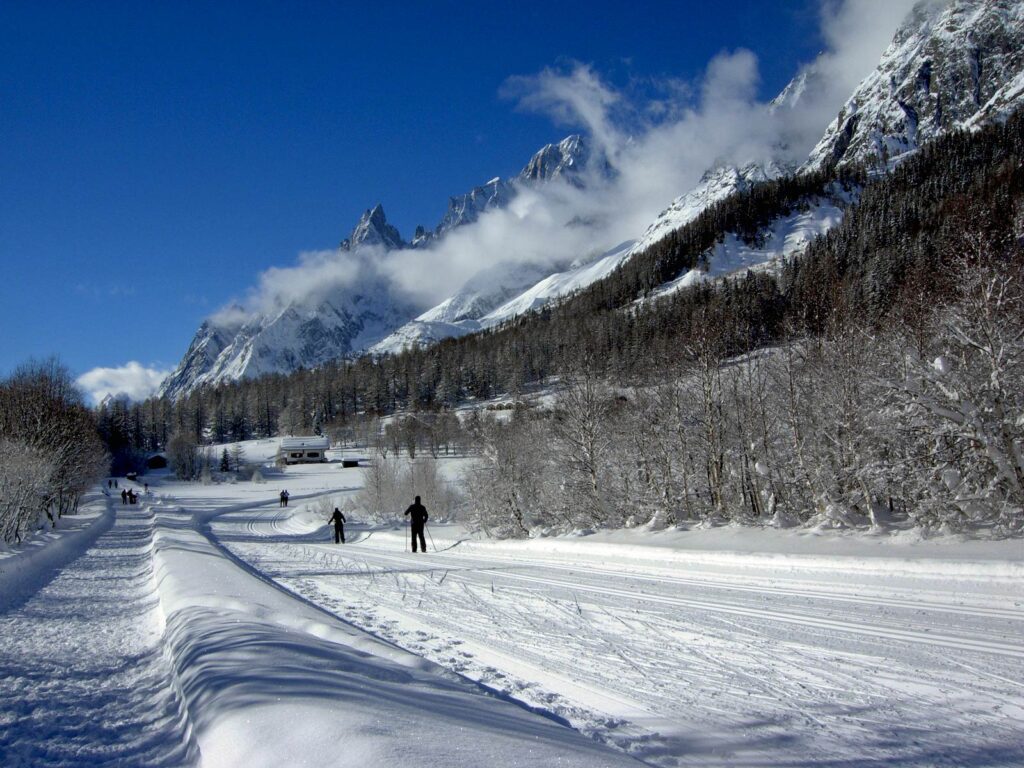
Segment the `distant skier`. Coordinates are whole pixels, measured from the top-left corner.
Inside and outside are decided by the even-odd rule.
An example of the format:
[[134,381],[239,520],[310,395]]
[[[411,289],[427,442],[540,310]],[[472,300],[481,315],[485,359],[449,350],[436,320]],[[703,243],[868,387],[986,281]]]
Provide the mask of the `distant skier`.
[[336,544],[340,543],[345,544],[344,524],[347,520],[337,507],[336,507],[331,517],[328,522],[334,524],[334,540]]
[[126,489],[122,489],[121,492],[120,496],[121,494],[122,505],[127,505],[128,501],[128,494]]
[[137,503],[137,498],[134,492],[134,489],[128,489],[127,495],[129,505],[133,505]]
[[286,493],[283,489],[279,495],[279,507],[284,507],[286,503]]
[[283,503],[285,507],[287,507],[289,502],[290,494],[287,490],[287,489],[283,491]]
[[412,551],[417,553],[417,536],[418,538],[420,547],[423,553],[426,553],[426,547],[424,535],[424,528],[425,524],[429,518],[428,512],[421,503],[420,496],[416,496],[413,504],[408,507],[404,514],[410,517],[411,527]]

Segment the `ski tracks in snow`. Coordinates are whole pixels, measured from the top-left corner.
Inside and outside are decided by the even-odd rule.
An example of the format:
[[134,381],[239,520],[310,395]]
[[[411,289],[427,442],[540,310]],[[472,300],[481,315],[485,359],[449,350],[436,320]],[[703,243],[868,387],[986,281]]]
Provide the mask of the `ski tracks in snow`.
[[28,599],[0,615],[0,766],[91,766],[114,765],[178,766],[196,763],[199,754],[162,643],[163,621],[153,580],[152,552],[152,515],[144,506],[119,509],[116,521],[79,557],[70,562]]
[[553,714],[583,732],[655,765],[860,765],[874,761],[913,765],[1020,765],[1024,758],[1024,608],[1000,590],[960,591],[955,579],[947,583],[847,579],[842,583],[810,573],[746,572],[742,575],[694,571],[683,574],[579,558],[521,560],[455,551],[424,556],[387,550],[388,536],[341,548],[311,541],[282,541],[280,514],[223,516],[214,528],[231,533],[230,550],[269,578],[352,623],[529,706]]

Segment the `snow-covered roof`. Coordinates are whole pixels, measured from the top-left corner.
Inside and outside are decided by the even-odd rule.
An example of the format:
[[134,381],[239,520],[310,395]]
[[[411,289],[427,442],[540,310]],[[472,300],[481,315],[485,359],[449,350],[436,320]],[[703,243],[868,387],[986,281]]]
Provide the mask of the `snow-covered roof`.
[[325,450],[330,448],[330,440],[326,437],[312,436],[306,437],[290,437],[282,439],[281,444],[281,449],[286,451],[301,450]]

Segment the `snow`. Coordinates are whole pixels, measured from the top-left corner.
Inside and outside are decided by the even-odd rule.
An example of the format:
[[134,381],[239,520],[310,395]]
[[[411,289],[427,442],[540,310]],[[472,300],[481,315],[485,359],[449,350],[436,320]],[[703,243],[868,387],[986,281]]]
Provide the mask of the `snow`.
[[479,322],[482,327],[492,327],[522,314],[542,307],[552,300],[567,296],[609,275],[630,256],[633,241],[627,241],[590,262],[566,271],[557,272],[548,276],[517,296],[485,315]]
[[[34,556],[31,563],[8,572],[0,596],[0,764],[7,766],[193,765],[198,753],[183,703],[164,655],[163,622],[154,594],[150,535],[153,519],[144,507],[120,509],[114,524],[101,501],[93,503],[83,521],[87,525],[46,545],[75,558],[57,571]],[[6,567],[22,556],[18,555],[3,562]],[[18,597],[12,601],[12,585]]]
[[719,166],[708,171],[693,189],[677,198],[656,218],[632,248],[630,255],[643,251],[696,218],[715,203],[725,199],[731,195],[749,189],[752,184],[769,180],[785,173],[787,169],[774,162],[762,164],[752,164],[739,168],[731,166]]
[[802,252],[815,237],[826,233],[842,221],[843,211],[834,201],[818,200],[808,208],[777,219],[761,236],[761,242],[751,245],[731,233],[703,257],[704,264],[700,267],[687,271],[674,280],[662,285],[643,301],[659,298],[695,285],[703,281],[751,269],[775,267],[784,260]]
[[[350,518],[347,546],[332,544],[320,500],[350,509],[364,472],[334,463],[265,470],[268,483],[187,484],[156,476],[142,506],[112,508],[98,495],[84,518],[33,551],[54,551],[64,565],[58,574],[36,554],[4,553],[0,576],[0,765],[142,764],[432,766],[527,765],[1020,765],[1024,718],[1023,549],[1019,541],[799,529],[711,528],[605,531],[519,541],[490,541],[456,524],[430,526],[429,554],[409,553],[404,530]],[[278,440],[244,442],[248,461],[272,459]],[[445,475],[456,477],[468,460],[445,460]],[[277,505],[279,487],[291,490],[291,507]],[[12,601],[9,586],[31,585]]]
[[[634,241],[628,241],[587,262],[540,278],[547,271],[536,265],[500,265],[500,279],[487,280],[484,274],[472,280],[463,291],[424,313],[370,348],[372,354],[397,353],[414,345],[424,346],[449,338],[455,338],[495,326],[580,290],[610,274],[634,252]],[[467,308],[474,305],[493,305],[492,299],[501,291],[507,300],[477,318]],[[516,286],[518,290],[512,292],[503,290],[503,286]],[[522,291],[523,284],[530,286]]]

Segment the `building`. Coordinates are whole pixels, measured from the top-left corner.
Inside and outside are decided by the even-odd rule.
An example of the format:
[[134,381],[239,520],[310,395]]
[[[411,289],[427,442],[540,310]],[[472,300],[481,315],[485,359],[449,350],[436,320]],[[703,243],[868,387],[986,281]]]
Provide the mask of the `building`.
[[146,460],[146,466],[147,470],[167,469],[168,465],[168,461],[165,453],[155,453],[148,456]]
[[308,437],[290,437],[282,439],[278,455],[285,464],[318,463],[327,461],[326,452],[330,447],[330,440],[326,437],[310,436]]

